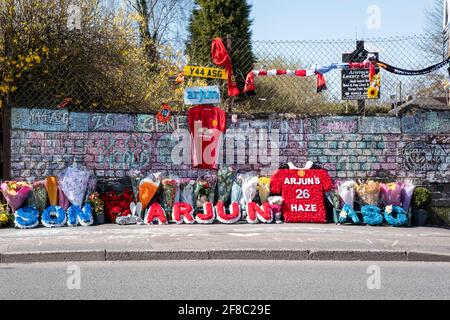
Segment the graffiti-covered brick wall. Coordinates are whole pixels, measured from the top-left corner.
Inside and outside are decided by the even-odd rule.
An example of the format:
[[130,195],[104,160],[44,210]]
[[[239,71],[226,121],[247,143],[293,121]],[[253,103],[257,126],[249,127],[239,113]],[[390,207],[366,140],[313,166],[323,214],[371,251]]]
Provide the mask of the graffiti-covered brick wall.
[[[419,184],[432,184],[436,206],[450,206],[450,112],[429,112],[412,116],[396,117],[339,117],[289,118],[281,116],[262,119],[240,119],[235,123],[228,121],[228,129],[224,145],[223,162],[235,166],[242,171],[270,171],[281,163],[292,162],[300,166],[308,160],[320,162],[328,169],[333,177],[341,179],[374,177],[389,180],[410,179]],[[93,170],[101,182],[117,186],[127,182],[127,172],[132,169],[150,172],[160,171],[181,177],[196,177],[206,172],[191,169],[188,155],[181,163],[173,158],[174,148],[189,150],[190,140],[182,137],[187,133],[187,118],[185,114],[176,115],[166,124],[158,122],[155,115],[143,114],[136,115],[96,113],[79,113],[57,110],[14,108],[12,112],[11,158],[12,178],[43,177],[55,174],[75,161],[83,164]]]

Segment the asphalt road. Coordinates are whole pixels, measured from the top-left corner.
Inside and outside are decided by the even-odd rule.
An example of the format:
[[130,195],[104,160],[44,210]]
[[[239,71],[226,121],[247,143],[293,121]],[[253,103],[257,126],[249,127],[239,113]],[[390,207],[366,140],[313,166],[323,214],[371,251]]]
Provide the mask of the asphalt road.
[[232,300],[249,299],[254,300],[303,299],[450,299],[450,263],[380,262],[266,261],[223,261],[157,261],[135,262],[90,262],[76,263],[12,264],[0,265],[0,299],[152,299],[217,299]]

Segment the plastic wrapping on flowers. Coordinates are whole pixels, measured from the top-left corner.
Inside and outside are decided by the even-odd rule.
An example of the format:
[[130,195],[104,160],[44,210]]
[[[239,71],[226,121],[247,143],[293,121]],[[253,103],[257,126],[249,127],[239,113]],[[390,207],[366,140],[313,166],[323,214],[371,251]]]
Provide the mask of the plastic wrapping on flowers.
[[200,178],[198,178],[195,184],[194,192],[195,208],[197,210],[201,210],[203,209],[203,205],[209,201],[211,190],[209,183],[206,179]]
[[383,205],[387,206],[391,205],[396,206],[400,206],[401,204],[401,196],[402,184],[400,183],[393,182],[393,183],[384,184],[384,183],[380,184],[380,195]]
[[234,181],[236,176],[236,172],[231,168],[227,167],[220,169],[218,173],[218,201],[223,201],[221,202],[227,203],[231,198],[232,189],[233,185],[233,181]]
[[57,206],[58,204],[58,186],[57,177],[53,176],[51,176],[46,178],[45,182],[45,186],[47,193],[49,201],[50,206]]
[[268,201],[268,197],[270,196],[270,183],[271,179],[268,177],[259,177],[257,187],[260,200],[261,203],[264,203]]
[[258,177],[251,174],[248,174],[244,176],[244,177],[242,185],[242,192],[241,207],[245,209],[248,203],[252,201],[255,197],[257,193],[258,179]]
[[31,189],[30,185],[26,182],[20,181],[7,181],[2,183],[0,187],[3,195],[13,212],[20,208],[27,198]]
[[240,203],[242,198],[242,188],[243,176],[241,175],[237,175],[237,176],[234,182],[233,181],[231,196],[231,201],[232,203],[237,202],[235,203]]
[[170,219],[174,204],[175,204],[177,198],[177,194],[179,198],[179,187],[178,182],[176,178],[166,178],[161,181],[162,192],[161,196],[162,200],[160,204],[161,204],[169,219]]
[[359,198],[362,202],[362,204],[367,205],[372,205],[377,206],[379,205],[380,187],[380,183],[372,180],[370,180],[365,183],[359,182],[356,186],[356,191]]
[[42,213],[48,206],[48,200],[47,191],[45,187],[45,180],[40,180],[42,181],[38,181],[34,182],[32,188],[31,193],[31,197],[32,201],[30,201],[30,205],[38,210],[38,212]]
[[97,180],[95,177],[95,173],[91,170],[89,179],[87,185],[85,193],[85,198],[84,202],[87,202],[88,200],[89,195],[90,195],[94,192],[95,192],[97,185]]
[[194,202],[194,189],[196,181],[195,180],[187,179],[181,179],[180,182],[180,202],[186,203],[190,204],[193,209],[195,207]]
[[217,202],[215,201],[217,182],[218,184],[218,179],[217,175],[213,174],[206,174],[204,177],[204,179],[208,182],[209,186],[209,192],[208,201],[213,203]]
[[411,207],[412,199],[415,187],[410,181],[406,181],[402,186],[401,195],[401,200],[403,209],[407,212],[408,212]]
[[87,168],[74,164],[60,172],[57,177],[59,186],[72,204],[82,207],[91,173]]
[[346,181],[342,183],[338,182],[337,184],[337,188],[339,195],[341,198],[344,204],[348,204],[346,205],[350,206],[353,210],[354,206],[355,190],[356,182],[354,181]]
[[149,205],[155,196],[157,192],[161,182],[161,173],[156,173],[149,176],[148,176],[140,181],[139,186],[138,193],[139,201],[140,203],[141,201],[144,212]]
[[59,187],[58,192],[59,206],[63,208],[63,209],[67,211],[67,210],[70,206],[70,203],[67,197],[61,189]]
[[143,174],[138,170],[132,170],[128,172],[128,176],[129,176],[133,192],[135,201],[138,202],[139,200],[139,188],[141,180],[144,178]]

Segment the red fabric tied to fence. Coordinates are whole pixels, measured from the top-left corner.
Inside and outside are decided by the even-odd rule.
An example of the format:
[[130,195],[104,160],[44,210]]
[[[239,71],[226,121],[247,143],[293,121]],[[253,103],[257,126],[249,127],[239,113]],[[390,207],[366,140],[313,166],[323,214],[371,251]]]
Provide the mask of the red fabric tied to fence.
[[215,64],[226,69],[228,77],[227,81],[228,83],[228,95],[233,97],[238,96],[240,92],[237,85],[233,71],[232,63],[229,55],[225,47],[221,38],[215,38],[212,43],[212,58]]

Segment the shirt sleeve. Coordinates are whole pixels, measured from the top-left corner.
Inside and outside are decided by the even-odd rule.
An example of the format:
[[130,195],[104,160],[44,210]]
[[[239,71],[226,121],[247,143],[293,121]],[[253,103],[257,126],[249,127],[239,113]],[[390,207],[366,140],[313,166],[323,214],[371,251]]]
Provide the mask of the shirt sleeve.
[[188,115],[188,128],[190,132],[193,132],[194,128],[194,123],[196,119],[196,108],[194,107],[190,109],[189,108]]
[[332,180],[330,176],[326,170],[323,170],[322,176],[322,180],[324,192],[328,192],[333,189],[333,184]]
[[276,194],[281,194],[282,190],[283,172],[284,171],[278,170],[272,175],[271,179],[270,184],[271,193]]

